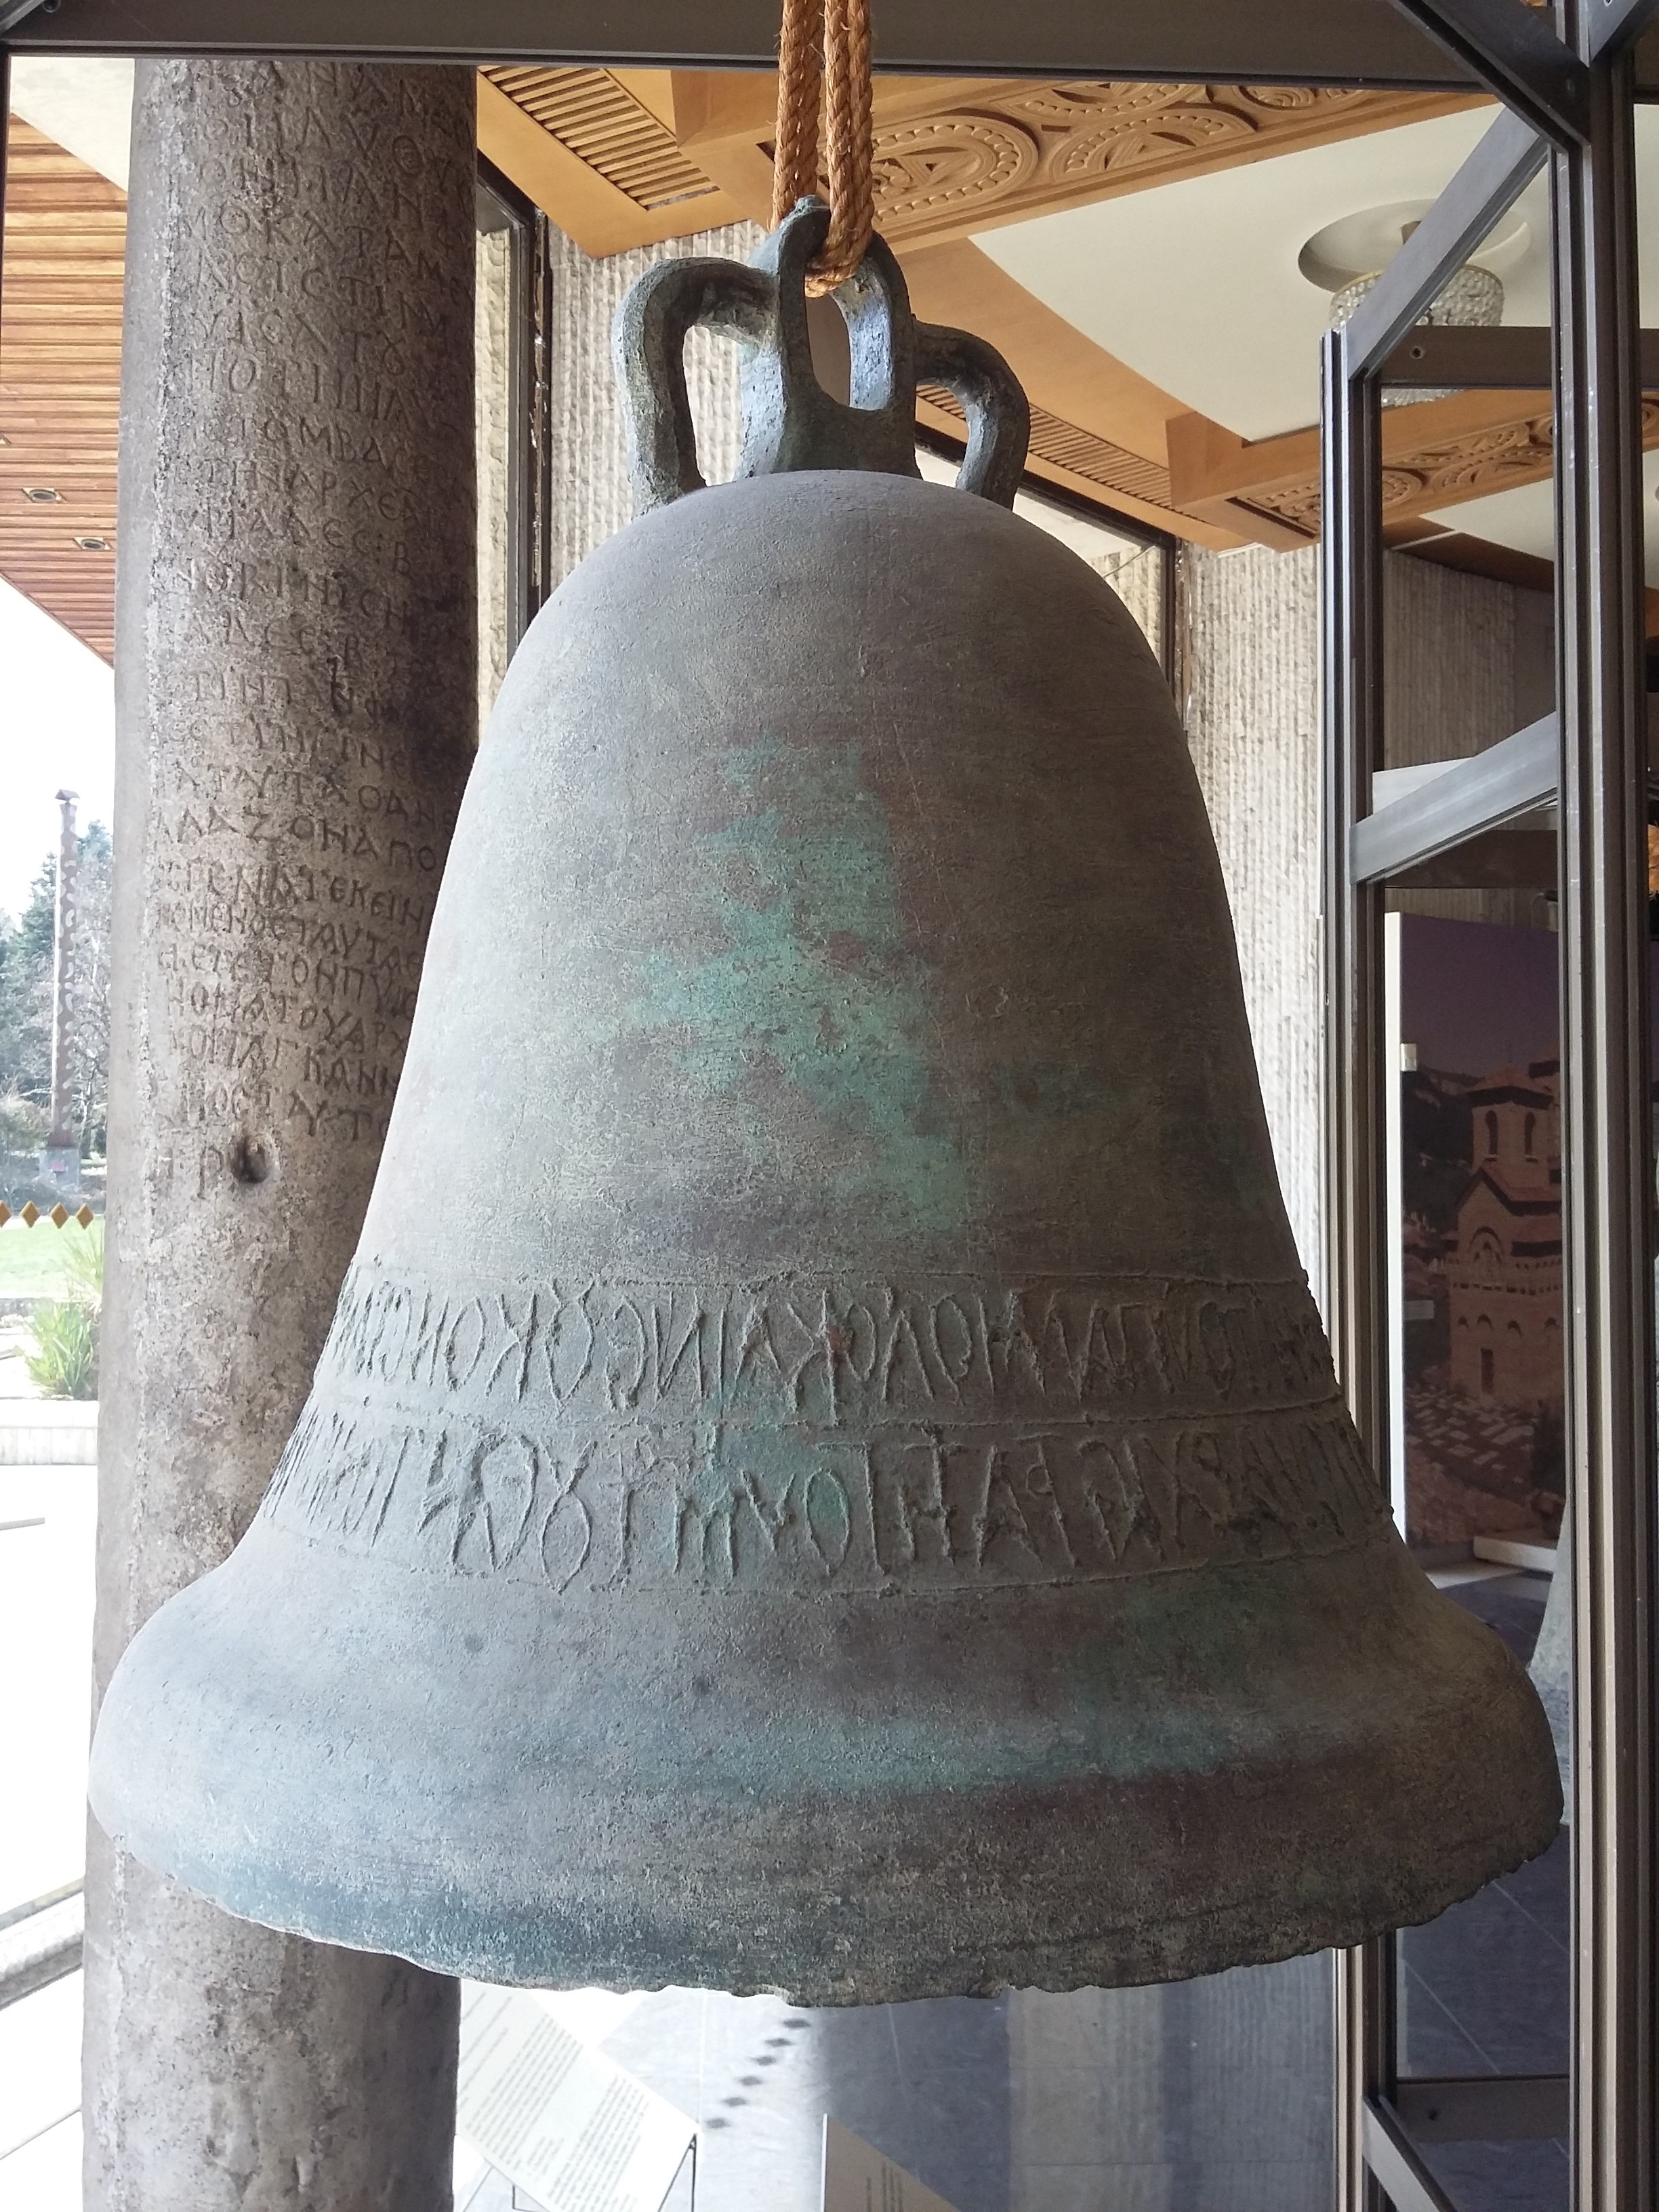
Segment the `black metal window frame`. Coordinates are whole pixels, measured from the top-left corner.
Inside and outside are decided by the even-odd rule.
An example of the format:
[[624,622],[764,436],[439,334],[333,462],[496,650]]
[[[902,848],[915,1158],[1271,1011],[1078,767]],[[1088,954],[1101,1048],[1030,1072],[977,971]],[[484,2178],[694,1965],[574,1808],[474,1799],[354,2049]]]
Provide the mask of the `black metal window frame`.
[[494,165],[480,154],[476,161],[479,196],[489,202],[496,221],[488,227],[505,231],[508,240],[507,455],[506,619],[508,653],[514,649],[546,594],[547,501],[549,486],[546,381],[544,371],[546,216]]
[[[1641,337],[1637,325],[1632,48],[1653,0],[1579,0],[1552,56],[1547,24],[1500,0],[1408,0],[1413,15],[1447,33],[1508,104],[1346,327],[1325,340],[1322,439],[1328,1318],[1345,1388],[1367,1446],[1381,1459],[1394,1376],[1382,1318],[1384,1087],[1380,985],[1383,886],[1389,875],[1511,812],[1518,787],[1546,781],[1558,793],[1568,1477],[1574,1522],[1572,2197],[1580,2212],[1635,2212],[1656,2203],[1655,1688],[1655,1387],[1646,849],[1647,790],[1640,453]],[[1455,349],[1488,350],[1495,382],[1542,383],[1543,333],[1494,331],[1474,342],[1413,329],[1416,319],[1528,183],[1547,165],[1551,186],[1557,712],[1463,774],[1462,823],[1441,803],[1415,822],[1372,822],[1371,775],[1382,763],[1381,394],[1384,384],[1452,367]],[[1339,2198],[1346,2212],[1451,2212],[1405,2123],[1421,2094],[1398,2081],[1394,1942],[1384,1938],[1340,1960]]]
[[[1562,35],[1519,0],[1052,0],[1040,11],[1018,0],[882,0],[877,66],[930,74],[1330,84],[1497,93],[1504,111],[1344,331],[1327,340],[1322,438],[1327,1319],[1351,1407],[1380,1465],[1390,1380],[1382,1316],[1381,884],[1392,866],[1366,823],[1382,738],[1380,392],[1383,381],[1540,383],[1540,334],[1497,331],[1468,338],[1488,355],[1458,362],[1459,334],[1413,332],[1417,315],[1526,183],[1547,163],[1552,182],[1558,708],[1553,721],[1559,848],[1568,1454],[1575,1525],[1573,2201],[1579,2212],[1649,2212],[1658,2198],[1659,1947],[1656,1941],[1655,1376],[1647,1030],[1646,784],[1632,101],[1659,90],[1656,40],[1634,49],[1659,0],[1557,0]],[[0,0],[0,94],[10,49],[40,54],[325,54],[379,59],[768,67],[777,0]],[[1427,2086],[1395,2080],[1391,1941],[1338,1960],[1338,2203],[1341,2212],[1449,2212],[1413,2142]],[[545,588],[547,422],[537,412],[544,382],[533,359],[523,373],[541,507],[526,517],[525,618]],[[525,282],[545,286],[545,219],[531,211]],[[1552,2110],[1559,2085],[1531,2085]]]
[[[1449,22],[1462,15],[1508,16],[1517,0],[1458,0],[1436,10],[1407,0],[1048,0],[1038,9],[1015,0],[883,0],[874,23],[876,66],[887,72],[1134,80],[1352,84],[1423,90],[1474,89],[1488,80],[1476,60],[1480,33]],[[287,54],[366,58],[766,69],[775,65],[778,0],[611,0],[602,8],[587,0],[0,0],[0,33],[21,51],[47,53]],[[1537,40],[1520,33],[1526,52],[1514,66],[1535,94],[1542,79]]]

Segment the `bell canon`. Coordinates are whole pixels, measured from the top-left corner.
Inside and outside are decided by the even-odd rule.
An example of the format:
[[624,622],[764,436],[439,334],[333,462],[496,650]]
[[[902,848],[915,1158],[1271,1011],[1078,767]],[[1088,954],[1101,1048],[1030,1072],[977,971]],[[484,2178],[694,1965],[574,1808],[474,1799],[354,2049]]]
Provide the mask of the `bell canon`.
[[[802,276],[824,217],[805,202],[754,266],[664,264],[623,313],[645,512],[555,593],[515,655],[464,801],[378,1185],[310,1400],[256,1520],[228,1563],[164,1607],[131,1644],[105,1701],[92,1769],[96,1816],[132,1852],[241,1916],[496,1982],[775,1990],[812,2005],[1173,1978],[1355,1940],[1431,1914],[1548,1844],[1560,1813],[1549,1729],[1526,1676],[1492,1632],[1436,1593],[1407,1557],[1345,1409],[1279,1194],[1216,849],[1167,683],[1121,603],[1082,560],[1008,509],[1024,447],[1018,388],[984,347],[910,322],[896,266],[878,243],[847,291],[853,404],[822,393],[806,365]],[[677,349],[700,319],[744,341],[749,445],[738,481],[699,489]],[[969,420],[968,493],[915,477],[915,378],[954,389]]]

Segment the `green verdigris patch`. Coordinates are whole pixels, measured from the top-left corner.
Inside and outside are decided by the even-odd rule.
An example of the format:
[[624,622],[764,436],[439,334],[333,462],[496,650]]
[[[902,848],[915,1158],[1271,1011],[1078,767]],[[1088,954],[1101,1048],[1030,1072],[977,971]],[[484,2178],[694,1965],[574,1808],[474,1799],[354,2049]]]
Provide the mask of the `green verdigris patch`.
[[724,941],[717,951],[691,961],[659,951],[644,963],[644,988],[628,1010],[630,1028],[677,1030],[676,1065],[702,1095],[730,1100],[750,1158],[770,1159],[778,1140],[774,1109],[742,1094],[758,1062],[769,1062],[832,1128],[859,1139],[852,1164],[828,1171],[826,1195],[901,1207],[917,1228],[949,1231],[966,1221],[969,1187],[951,1118],[939,1097],[924,1046],[932,1020],[920,965],[901,917],[892,839],[884,806],[862,775],[862,748],[856,744],[786,748],[775,736],[726,753],[725,779],[749,809],[706,837],[705,900]]

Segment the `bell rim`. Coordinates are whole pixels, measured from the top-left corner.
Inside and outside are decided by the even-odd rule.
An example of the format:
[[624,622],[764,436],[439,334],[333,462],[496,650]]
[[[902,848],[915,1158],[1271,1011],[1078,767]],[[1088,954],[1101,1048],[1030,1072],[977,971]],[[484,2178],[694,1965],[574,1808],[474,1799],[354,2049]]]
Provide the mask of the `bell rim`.
[[[659,1790],[606,1806],[520,1788],[534,1761],[526,1750],[468,1832],[442,1833],[443,1817],[417,1801],[371,1820],[349,1790],[308,1827],[289,1794],[307,1769],[278,1728],[250,1734],[245,1725],[191,1774],[187,1745],[213,1737],[196,1691],[154,1674],[146,1630],[112,1685],[94,1752],[92,1808],[118,1844],[228,1911],[313,1940],[404,1957],[431,1971],[535,1986],[702,1986],[827,2005],[1161,1982],[1341,1945],[1427,1919],[1548,1846],[1561,1809],[1547,1723],[1519,1666],[1482,1623],[1437,1596],[1392,1538],[1349,1554],[1340,1580],[1394,1585],[1389,1664],[1372,1649],[1353,1669],[1376,1699],[1422,1675],[1421,1622],[1438,1620],[1478,1671],[1462,1686],[1467,1726],[1461,1736],[1443,1710],[1410,1727],[1360,1705],[1349,1741],[1325,1762],[1158,1773],[1139,1788],[1091,1771],[1065,1787],[940,1790],[878,1802],[853,1791],[744,1808]],[[1279,1604],[1332,1568],[1328,1558],[1189,1571],[1182,1582],[1269,1576]],[[507,1877],[483,1842],[530,1831],[542,1819],[535,1850]],[[339,1747],[311,1746],[310,1779],[320,1796],[340,1778]],[[202,1653],[196,1653],[223,1682],[236,1655]],[[186,1593],[204,1607],[228,1568]],[[289,1692],[281,1680],[264,1686],[273,1716]],[[1109,1911],[1098,1869],[1119,1884]],[[286,1767],[286,1784],[249,1785]]]

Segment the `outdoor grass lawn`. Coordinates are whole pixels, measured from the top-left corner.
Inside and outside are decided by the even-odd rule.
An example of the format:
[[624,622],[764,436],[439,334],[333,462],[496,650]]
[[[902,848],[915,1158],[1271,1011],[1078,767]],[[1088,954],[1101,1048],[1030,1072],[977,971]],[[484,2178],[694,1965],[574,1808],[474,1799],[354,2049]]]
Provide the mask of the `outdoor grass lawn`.
[[59,1230],[44,1217],[31,1228],[15,1218],[0,1229],[0,1297],[31,1297],[46,1299],[67,1297],[78,1285],[70,1261],[73,1253],[101,1244],[104,1225],[100,1218],[86,1229],[71,1221]]

